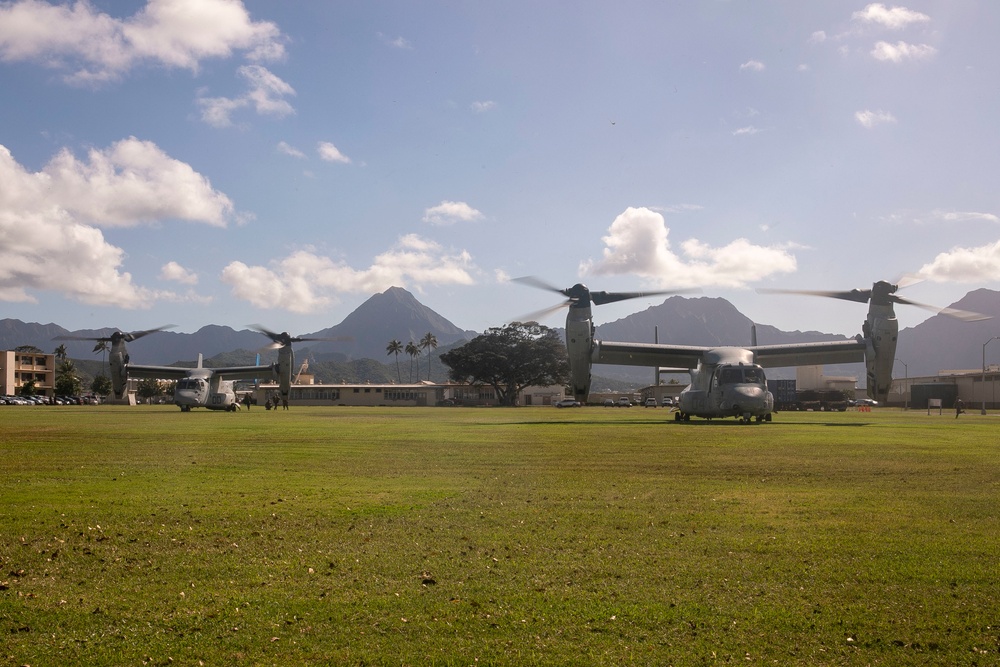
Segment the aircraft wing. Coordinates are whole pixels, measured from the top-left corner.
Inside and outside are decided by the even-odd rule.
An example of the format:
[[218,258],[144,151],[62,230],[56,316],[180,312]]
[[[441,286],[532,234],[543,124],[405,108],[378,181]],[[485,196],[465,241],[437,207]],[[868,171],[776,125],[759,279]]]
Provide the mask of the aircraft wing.
[[130,364],[126,366],[126,371],[129,377],[136,378],[146,378],[168,380],[173,380],[182,379],[189,376],[193,369],[168,366],[160,366],[134,365]]
[[853,340],[760,346],[748,348],[755,353],[756,362],[761,366],[770,368],[812,365],[836,364],[860,362],[865,362],[866,342],[859,336]]
[[673,367],[681,369],[693,369],[711,348],[698,346],[684,346],[642,343],[595,341],[592,362],[602,364],[645,366],[654,367]]
[[273,366],[250,366],[207,368],[185,368],[169,366],[130,365],[126,366],[129,377],[140,378],[149,378],[167,380],[175,380],[187,378],[195,374],[207,375],[206,371],[223,379],[234,380],[268,379],[273,377],[274,373]]
[[274,377],[275,369],[273,365],[262,366],[258,365],[254,366],[226,367],[208,369],[216,375],[228,380],[270,379]]
[[592,363],[605,364],[694,369],[700,361],[713,360],[709,358],[731,350],[747,357],[747,363],[751,353],[755,356],[756,362],[763,367],[782,367],[849,363],[865,361],[866,342],[859,336],[854,340],[760,346],[744,348],[728,346],[709,347],[601,341],[596,341],[592,355]]

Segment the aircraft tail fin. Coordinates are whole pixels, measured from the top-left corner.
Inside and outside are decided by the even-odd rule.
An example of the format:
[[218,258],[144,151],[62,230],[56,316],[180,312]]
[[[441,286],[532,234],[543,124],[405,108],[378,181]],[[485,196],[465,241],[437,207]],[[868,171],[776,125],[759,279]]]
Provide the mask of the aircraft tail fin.
[[203,354],[199,352],[198,357],[197,364],[197,368],[199,369],[203,368]]

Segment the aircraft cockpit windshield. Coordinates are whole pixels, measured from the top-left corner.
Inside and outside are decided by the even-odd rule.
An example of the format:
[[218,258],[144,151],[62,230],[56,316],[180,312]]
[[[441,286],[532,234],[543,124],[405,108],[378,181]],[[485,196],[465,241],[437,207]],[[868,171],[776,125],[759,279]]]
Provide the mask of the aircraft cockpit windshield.
[[746,383],[753,384],[764,384],[765,380],[763,371],[760,367],[754,366],[725,366],[720,368],[718,378],[721,385]]
[[204,385],[204,380],[198,379],[182,379],[177,382],[176,388],[180,390],[200,390]]

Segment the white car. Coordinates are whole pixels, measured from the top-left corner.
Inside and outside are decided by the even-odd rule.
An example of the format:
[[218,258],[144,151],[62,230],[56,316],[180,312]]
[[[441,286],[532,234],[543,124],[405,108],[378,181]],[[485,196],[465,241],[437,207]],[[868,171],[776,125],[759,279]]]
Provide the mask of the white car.
[[581,403],[573,399],[568,398],[564,398],[554,403],[555,407],[559,408],[576,407],[581,407]]

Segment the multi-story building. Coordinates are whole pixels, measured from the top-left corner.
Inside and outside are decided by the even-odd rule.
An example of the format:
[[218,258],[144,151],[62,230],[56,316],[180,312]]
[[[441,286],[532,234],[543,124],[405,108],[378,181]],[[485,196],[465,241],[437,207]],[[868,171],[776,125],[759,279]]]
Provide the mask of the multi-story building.
[[33,381],[36,394],[50,396],[54,395],[55,373],[56,368],[55,355],[35,352],[0,351],[0,395],[16,395],[21,393],[21,387],[27,383]]

